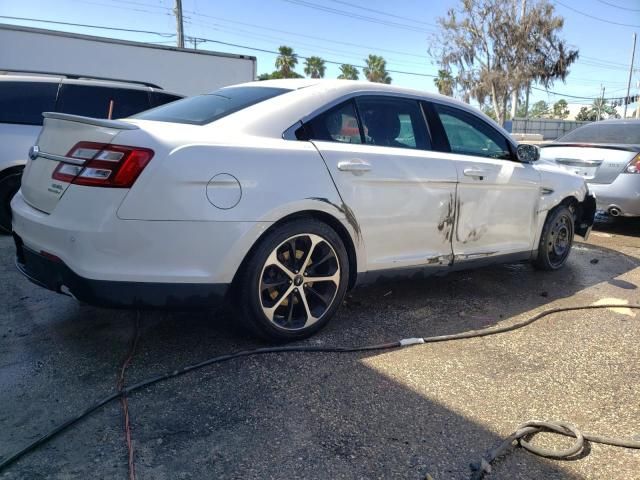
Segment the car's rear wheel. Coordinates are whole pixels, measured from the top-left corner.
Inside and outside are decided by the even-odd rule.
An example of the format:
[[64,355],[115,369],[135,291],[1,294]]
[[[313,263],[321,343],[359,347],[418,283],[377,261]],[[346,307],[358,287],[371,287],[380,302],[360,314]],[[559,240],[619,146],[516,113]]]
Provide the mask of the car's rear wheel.
[[537,258],[534,263],[536,267],[542,270],[556,270],[564,266],[568,258],[572,247],[574,235],[574,212],[567,206],[561,205],[550,211],[544,224],[539,245]]
[[11,223],[12,219],[10,204],[11,200],[20,188],[22,168],[16,168],[0,178],[0,232],[5,233],[11,233],[12,229]]
[[299,219],[278,226],[265,236],[245,264],[236,286],[240,312],[245,323],[251,330],[264,338],[281,341],[295,340],[307,337],[324,327],[342,303],[347,287],[349,275],[349,264],[345,247],[339,235],[327,225],[314,219]]

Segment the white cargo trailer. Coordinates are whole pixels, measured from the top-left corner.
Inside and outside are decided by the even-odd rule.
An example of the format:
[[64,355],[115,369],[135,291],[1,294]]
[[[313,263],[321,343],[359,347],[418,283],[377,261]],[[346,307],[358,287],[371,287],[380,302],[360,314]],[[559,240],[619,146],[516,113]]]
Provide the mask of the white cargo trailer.
[[131,80],[154,84],[166,90],[185,95],[192,95],[209,92],[224,86],[255,80],[256,74],[256,57],[250,56],[172,47],[41,29],[4,24],[0,24],[0,71],[43,72],[55,72],[69,75]]

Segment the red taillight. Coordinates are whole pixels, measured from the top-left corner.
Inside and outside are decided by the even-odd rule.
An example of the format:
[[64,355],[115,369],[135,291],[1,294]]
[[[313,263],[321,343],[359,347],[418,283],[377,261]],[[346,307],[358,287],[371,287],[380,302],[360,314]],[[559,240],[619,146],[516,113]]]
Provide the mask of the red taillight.
[[640,154],[637,154],[631,161],[627,166],[625,169],[625,173],[633,173],[640,174]]
[[90,142],[79,142],[68,152],[67,157],[84,159],[85,163],[79,166],[68,163],[60,163],[52,174],[52,178],[58,180],[77,185],[122,188],[130,188],[153,156],[154,152],[150,149]]

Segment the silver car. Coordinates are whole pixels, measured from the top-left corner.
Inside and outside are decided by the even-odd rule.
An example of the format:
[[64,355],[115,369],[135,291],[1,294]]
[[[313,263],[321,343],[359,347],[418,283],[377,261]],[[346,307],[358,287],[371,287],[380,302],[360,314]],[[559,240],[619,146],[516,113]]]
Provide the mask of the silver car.
[[640,217],[640,120],[610,120],[592,123],[578,128],[549,144],[541,147],[541,159],[550,161],[584,178],[591,192],[595,193],[597,201],[597,210],[606,212],[612,216]]

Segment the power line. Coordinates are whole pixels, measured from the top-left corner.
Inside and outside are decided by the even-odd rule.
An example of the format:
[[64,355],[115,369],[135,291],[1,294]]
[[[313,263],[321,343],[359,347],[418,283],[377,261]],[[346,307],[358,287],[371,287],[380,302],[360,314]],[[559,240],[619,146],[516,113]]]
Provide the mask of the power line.
[[175,36],[175,34],[163,33],[152,31],[122,28],[120,27],[110,27],[68,22],[48,20],[37,19],[22,17],[6,16],[0,15],[0,18],[7,19],[25,21],[44,23],[57,24],[61,25],[74,26],[115,31],[151,34],[167,38]]
[[612,7],[624,10],[636,12],[640,12],[640,9],[629,8],[627,7],[616,5],[612,3],[608,2],[604,0],[598,0],[599,2]]
[[365,10],[369,12],[375,13],[386,16],[421,24],[430,26],[437,27],[435,24],[418,20],[408,17],[401,16],[394,14],[374,9],[370,7],[365,7],[365,6],[352,3],[342,0],[328,0],[334,3],[345,5],[356,9]]
[[583,12],[574,8],[563,3],[558,0],[552,0],[556,3],[574,12],[589,18],[603,22],[620,26],[635,28],[640,28],[640,25],[627,24],[608,20],[603,19]]
[[304,0],[282,0],[288,3],[334,14],[364,21],[402,29],[419,33],[429,33],[429,31],[425,29],[402,23],[377,18],[360,14],[350,12],[321,5]]

